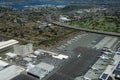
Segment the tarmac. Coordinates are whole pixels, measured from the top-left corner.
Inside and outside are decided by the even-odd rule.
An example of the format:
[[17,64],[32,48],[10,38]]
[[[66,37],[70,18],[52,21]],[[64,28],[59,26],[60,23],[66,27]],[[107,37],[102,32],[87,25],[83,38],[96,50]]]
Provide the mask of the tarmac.
[[[90,68],[90,66],[94,64],[98,58],[99,55],[100,57],[101,53],[100,52],[96,50],[92,50],[88,48],[85,48],[79,47],[75,49],[74,50],[75,55],[69,59],[69,61],[65,63],[61,68],[60,66],[60,69],[51,76],[48,80],[74,80],[74,78],[78,77],[76,76],[81,76],[85,74]],[[76,56],[80,53],[78,52],[81,52],[81,56],[79,57]]]

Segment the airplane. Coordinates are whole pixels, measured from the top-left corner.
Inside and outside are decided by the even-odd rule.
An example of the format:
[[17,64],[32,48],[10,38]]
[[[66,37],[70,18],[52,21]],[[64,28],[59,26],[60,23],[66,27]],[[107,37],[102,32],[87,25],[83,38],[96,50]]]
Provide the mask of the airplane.
[[77,55],[78,58],[82,57],[81,56],[81,54]]
[[93,70],[100,70],[98,68],[94,67],[89,67]]
[[110,58],[103,56],[99,56],[100,58],[104,60],[108,60]]
[[118,51],[115,53],[118,55],[120,55],[120,52]]
[[92,80],[89,78],[84,76],[83,79],[84,80]]
[[104,51],[103,53],[107,55],[112,54],[111,52]]

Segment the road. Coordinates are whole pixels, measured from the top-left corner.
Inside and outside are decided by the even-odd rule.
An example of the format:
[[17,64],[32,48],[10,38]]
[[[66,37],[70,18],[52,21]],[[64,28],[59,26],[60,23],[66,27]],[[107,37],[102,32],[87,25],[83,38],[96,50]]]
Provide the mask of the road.
[[51,20],[50,22],[55,25],[57,25],[63,27],[74,29],[82,31],[94,33],[108,35],[120,37],[120,34],[118,33],[112,32],[102,31],[89,29],[81,28],[74,27],[66,24],[54,21]]

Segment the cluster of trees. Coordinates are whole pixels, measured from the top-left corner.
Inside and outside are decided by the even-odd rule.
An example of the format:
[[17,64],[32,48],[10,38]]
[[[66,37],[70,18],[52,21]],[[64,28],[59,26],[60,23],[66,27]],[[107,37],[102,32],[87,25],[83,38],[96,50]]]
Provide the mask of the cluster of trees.
[[120,18],[116,16],[104,16],[106,17],[92,18],[82,19],[82,20],[70,22],[69,24],[75,26],[79,27],[92,29],[97,30],[105,31],[114,32],[118,32],[119,34],[120,30]]
[[70,30],[63,28],[55,26],[54,25],[43,30],[39,30],[41,29],[39,27],[42,22],[46,22],[46,18],[47,14],[52,13],[51,15],[55,15],[51,17],[55,18],[53,17],[56,16],[54,12],[53,13],[45,10],[46,11],[41,12],[25,11],[5,11],[1,13],[0,14],[0,34],[5,35],[3,36],[8,36],[19,40],[20,42],[24,44],[25,43],[31,42],[35,45],[38,46],[40,45],[49,46],[53,45],[57,43],[68,36],[71,35],[77,31],[71,30]]

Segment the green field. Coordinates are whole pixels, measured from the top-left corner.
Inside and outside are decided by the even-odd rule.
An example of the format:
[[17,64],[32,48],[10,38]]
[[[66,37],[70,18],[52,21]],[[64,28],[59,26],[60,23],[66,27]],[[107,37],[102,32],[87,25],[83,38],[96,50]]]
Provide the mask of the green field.
[[119,24],[120,20],[120,19],[114,16],[106,16],[108,17],[95,18],[91,18],[83,19],[76,21],[69,22],[68,24],[74,26],[82,28],[86,28],[91,29],[105,31],[114,32],[118,32],[119,34],[120,30],[120,22]]

